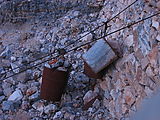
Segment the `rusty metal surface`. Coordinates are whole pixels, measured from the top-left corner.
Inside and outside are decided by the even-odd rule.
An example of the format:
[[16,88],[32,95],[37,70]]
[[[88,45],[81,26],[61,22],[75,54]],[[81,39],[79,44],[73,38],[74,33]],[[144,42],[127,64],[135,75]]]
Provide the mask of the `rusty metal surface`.
[[93,71],[85,61],[84,64],[84,73],[89,77],[97,79],[101,79],[103,76],[103,72],[96,73],[94,72]]
[[43,99],[55,102],[56,101],[60,101],[61,99],[61,97],[63,93],[68,80],[69,72],[67,71],[68,72],[57,70],[56,68],[52,69],[45,67],[44,68],[42,79],[41,91],[40,95],[41,99]]

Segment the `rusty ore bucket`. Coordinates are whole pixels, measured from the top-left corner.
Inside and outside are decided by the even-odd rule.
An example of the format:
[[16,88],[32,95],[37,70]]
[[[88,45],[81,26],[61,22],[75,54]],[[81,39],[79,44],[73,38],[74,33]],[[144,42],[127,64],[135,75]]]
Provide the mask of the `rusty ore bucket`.
[[51,69],[51,68],[44,67],[42,79],[42,83],[41,88],[40,98],[43,99],[55,102],[56,101],[60,101],[61,99],[61,97],[67,84],[69,73],[68,71],[62,71],[55,68]]

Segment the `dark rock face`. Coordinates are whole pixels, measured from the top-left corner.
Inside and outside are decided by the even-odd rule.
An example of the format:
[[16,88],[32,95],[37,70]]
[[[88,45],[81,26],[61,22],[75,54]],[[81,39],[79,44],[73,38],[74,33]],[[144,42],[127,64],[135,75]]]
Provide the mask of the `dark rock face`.
[[[21,1],[23,0],[14,0],[12,1],[5,1],[1,3],[0,10],[0,15],[1,15],[0,19],[2,22],[6,21],[10,21],[14,22],[22,20],[23,21],[30,17],[41,15],[44,15],[49,12],[53,11],[58,11],[58,9],[57,8],[59,3],[58,2],[56,6],[56,2],[52,2],[54,3],[44,0],[35,0],[31,1],[25,0]],[[55,12],[52,14],[55,15],[53,14],[57,12]]]
[[69,10],[74,7],[78,7],[80,9],[85,10],[83,9],[82,9],[82,5],[85,9],[86,5],[86,2],[83,0],[77,1],[79,0],[64,0],[66,1],[58,0],[2,0],[4,1],[0,1],[0,22],[2,23],[5,21],[14,22],[12,23],[20,22],[24,22],[28,19],[37,17],[41,19],[48,17],[53,18],[58,18],[65,14]]

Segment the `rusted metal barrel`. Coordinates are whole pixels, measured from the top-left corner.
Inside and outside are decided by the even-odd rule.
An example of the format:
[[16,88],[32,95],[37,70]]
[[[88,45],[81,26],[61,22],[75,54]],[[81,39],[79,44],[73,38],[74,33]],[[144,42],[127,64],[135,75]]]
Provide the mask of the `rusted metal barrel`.
[[43,99],[55,102],[56,101],[60,101],[68,80],[69,72],[64,70],[60,70],[56,68],[51,69],[51,68],[44,67],[42,79],[41,91],[40,95],[41,99]]

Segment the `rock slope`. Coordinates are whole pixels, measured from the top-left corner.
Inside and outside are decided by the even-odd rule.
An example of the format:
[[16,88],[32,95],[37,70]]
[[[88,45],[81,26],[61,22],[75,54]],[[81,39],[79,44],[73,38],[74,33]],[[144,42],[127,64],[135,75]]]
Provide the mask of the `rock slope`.
[[[96,79],[88,78],[83,72],[84,67],[83,64],[82,55],[92,44],[85,46],[67,54],[60,60],[60,64],[72,64],[72,68],[70,74],[69,81],[64,94],[60,102],[54,103],[39,99],[40,92],[41,78],[43,66],[47,65],[46,63],[37,66],[13,77],[0,81],[0,119],[5,120],[19,119],[34,120],[52,119],[55,120],[128,120],[138,109],[143,99],[150,96],[156,91],[160,83],[160,17],[157,16],[106,37],[106,39],[119,43],[119,49],[122,49],[123,53],[121,58],[120,58],[107,68],[103,79]],[[38,0],[26,0],[23,2],[20,0],[14,0],[12,4],[11,1],[1,0],[0,3],[1,14],[0,19],[1,23],[0,28],[0,77],[3,78],[12,74],[17,73],[28,66],[32,66],[48,58],[43,58],[30,64],[31,61],[69,45],[66,49],[68,50],[87,41],[93,40],[94,38],[102,35],[105,27],[101,27],[93,33],[90,34],[77,41],[77,38],[79,38],[89,31],[95,28],[115,15],[125,7],[133,2],[133,0],[91,0],[87,1],[79,0],[67,0],[64,2],[61,0],[52,1]],[[139,0],[136,3],[109,23],[110,27],[107,32],[113,31],[129,23],[152,14],[159,10],[159,0]],[[83,108],[92,98],[94,101],[90,107],[85,110]],[[18,8],[28,12],[18,14]],[[14,9],[10,12],[4,15],[3,10],[10,10]],[[54,12],[49,11],[48,7],[50,8],[54,8]],[[13,7],[8,8],[8,4]],[[15,6],[19,5],[15,11],[15,7]],[[26,5],[29,5],[33,7],[27,7]],[[54,56],[47,56],[49,58]],[[10,71],[5,74],[9,69]]]

